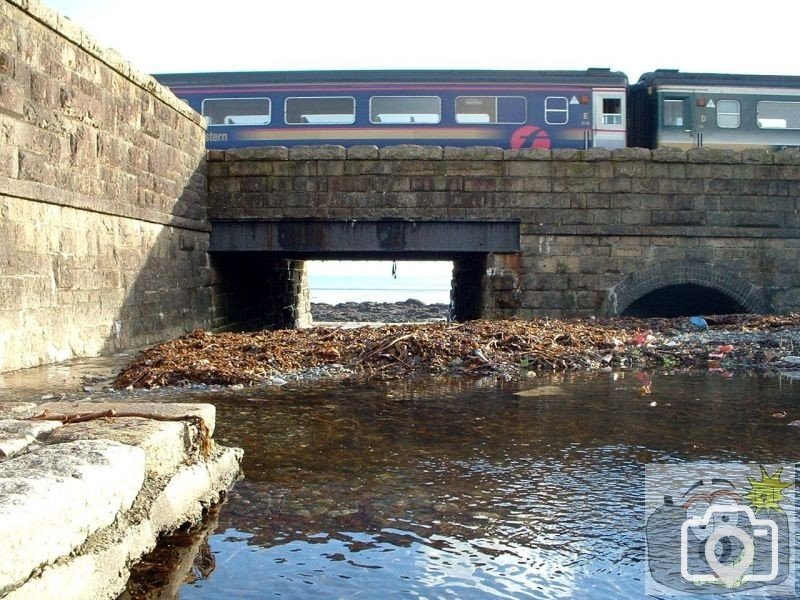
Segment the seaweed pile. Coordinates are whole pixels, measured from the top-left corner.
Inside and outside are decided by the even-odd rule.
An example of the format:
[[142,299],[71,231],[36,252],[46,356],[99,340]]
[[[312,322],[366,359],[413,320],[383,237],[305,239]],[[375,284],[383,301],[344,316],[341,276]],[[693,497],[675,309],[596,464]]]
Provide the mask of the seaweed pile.
[[669,319],[544,319],[384,325],[377,327],[338,328],[324,327],[301,329],[215,334],[200,330],[145,350],[115,378],[115,388],[149,388],[191,384],[254,385],[295,373],[335,366],[345,369],[354,377],[387,379],[425,373],[448,373],[466,375],[504,374],[510,376],[525,373],[646,367],[730,369],[800,368],[800,358],[793,356],[796,345],[800,354],[800,312],[787,315],[732,315]]

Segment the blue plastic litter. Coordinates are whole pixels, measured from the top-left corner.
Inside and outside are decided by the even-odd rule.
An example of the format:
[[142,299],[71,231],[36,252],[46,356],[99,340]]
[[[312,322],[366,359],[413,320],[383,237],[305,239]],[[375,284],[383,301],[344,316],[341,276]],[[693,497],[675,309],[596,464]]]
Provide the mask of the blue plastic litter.
[[697,316],[693,316],[689,318],[690,323],[696,328],[701,330],[708,329],[708,324],[704,318]]

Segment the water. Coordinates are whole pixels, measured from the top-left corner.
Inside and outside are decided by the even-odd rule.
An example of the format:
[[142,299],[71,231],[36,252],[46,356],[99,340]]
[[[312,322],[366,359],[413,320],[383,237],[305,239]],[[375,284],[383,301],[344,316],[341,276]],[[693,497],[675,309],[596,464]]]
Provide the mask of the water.
[[[136,597],[154,597],[172,584],[183,599],[285,597],[289,598],[410,597],[439,598],[636,598],[644,596],[644,465],[694,460],[795,462],[800,430],[787,424],[800,416],[798,383],[771,377],[710,374],[639,375],[624,373],[527,380],[518,384],[499,380],[427,379],[389,383],[321,385],[183,395],[183,400],[214,401],[218,408],[217,441],[245,448],[244,479],[236,485],[218,514],[190,542],[166,542],[184,561],[165,576],[164,565],[144,567],[130,589],[149,589]],[[642,395],[641,386],[650,379],[652,394]],[[535,387],[534,395],[514,394]]]
[[418,300],[426,304],[449,303],[452,272],[452,263],[437,261],[420,261],[391,263],[391,261],[309,261],[308,265],[311,302],[334,304],[349,302],[401,302],[411,298]]

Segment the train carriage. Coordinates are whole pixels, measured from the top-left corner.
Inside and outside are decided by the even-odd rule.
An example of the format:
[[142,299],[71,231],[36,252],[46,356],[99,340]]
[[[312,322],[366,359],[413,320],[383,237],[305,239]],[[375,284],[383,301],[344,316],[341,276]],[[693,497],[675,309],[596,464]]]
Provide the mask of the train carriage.
[[626,109],[627,79],[624,74],[606,69],[589,69],[585,71],[355,71],[159,74],[153,76],[205,117],[207,125],[207,147],[215,149],[268,145],[290,146],[325,143],[348,146],[366,144],[381,146],[410,143],[449,146],[496,146],[506,148],[620,148],[626,146]]
[[661,69],[641,76],[638,82],[631,86],[629,98],[629,145],[650,148],[670,146],[686,149],[699,146],[728,149],[760,148],[773,149],[800,146],[800,77],[787,76],[685,73],[675,70]]

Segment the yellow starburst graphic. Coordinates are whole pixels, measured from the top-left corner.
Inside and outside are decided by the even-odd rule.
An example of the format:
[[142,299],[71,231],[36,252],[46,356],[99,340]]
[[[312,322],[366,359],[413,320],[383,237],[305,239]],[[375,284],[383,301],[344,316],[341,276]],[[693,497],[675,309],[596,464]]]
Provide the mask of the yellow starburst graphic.
[[756,514],[763,510],[769,511],[774,510],[778,512],[784,512],[779,503],[786,499],[783,494],[783,490],[792,485],[790,482],[784,482],[780,479],[783,467],[778,468],[776,472],[771,475],[767,472],[763,466],[759,465],[761,473],[761,479],[759,480],[749,475],[747,476],[750,486],[750,488],[745,497],[749,502]]

